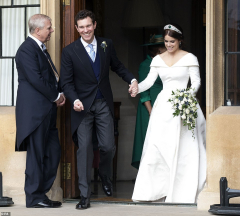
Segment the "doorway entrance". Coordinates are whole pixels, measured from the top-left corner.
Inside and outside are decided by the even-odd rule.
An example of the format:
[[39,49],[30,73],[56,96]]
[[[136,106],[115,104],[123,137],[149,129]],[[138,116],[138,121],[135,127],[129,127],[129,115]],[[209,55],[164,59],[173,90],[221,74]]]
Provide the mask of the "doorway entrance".
[[[126,29],[122,28],[122,22],[128,2],[128,0],[115,1],[109,0],[91,0],[87,1],[83,0],[72,0],[70,5],[64,4],[61,9],[62,25],[62,48],[74,41],[78,39],[79,35],[74,26],[74,17],[78,11],[85,8],[93,11],[96,16],[97,24],[96,35],[112,39],[119,58],[130,71],[137,77],[138,66],[143,60],[143,55],[144,51],[140,45],[146,42],[143,38],[148,39],[151,33],[160,34],[163,26],[145,28],[144,37],[142,28],[134,29]],[[118,151],[116,155],[113,167],[113,180],[116,180],[113,197],[107,198],[103,193],[97,174],[97,152],[92,174],[92,199],[107,201],[131,201],[131,197],[137,172],[135,168],[131,167],[131,160],[135,123],[137,103],[139,99],[133,99],[128,96],[126,84],[119,79],[114,73],[111,73],[110,78],[116,106],[115,121],[116,144],[118,144]],[[178,23],[184,30],[186,46],[186,50],[197,56],[199,61],[202,84],[197,96],[200,101],[200,105],[205,115],[206,105],[205,64],[206,27],[204,19],[206,10],[206,0],[193,1],[185,0],[172,0],[170,5],[169,0],[157,0],[163,14],[165,25],[169,22]],[[61,182],[64,193],[64,198],[78,198],[80,193],[78,186],[76,155],[77,148],[72,141],[70,127],[70,116],[71,104],[67,102],[61,113],[61,133],[62,155],[61,163],[62,167]]]

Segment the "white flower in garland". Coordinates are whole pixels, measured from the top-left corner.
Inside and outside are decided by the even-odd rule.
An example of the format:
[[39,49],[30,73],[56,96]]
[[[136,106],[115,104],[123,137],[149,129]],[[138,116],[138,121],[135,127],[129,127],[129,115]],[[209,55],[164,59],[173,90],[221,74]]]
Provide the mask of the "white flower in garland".
[[194,129],[196,126],[197,111],[197,107],[196,106],[198,103],[196,99],[191,93],[193,90],[190,88],[186,88],[188,89],[183,89],[181,90],[177,89],[176,91],[172,91],[172,94],[168,102],[171,102],[173,110],[174,110],[173,114],[174,118],[176,116],[180,116],[183,122],[183,125],[188,127],[188,130],[192,130],[192,135],[195,139],[194,134]]

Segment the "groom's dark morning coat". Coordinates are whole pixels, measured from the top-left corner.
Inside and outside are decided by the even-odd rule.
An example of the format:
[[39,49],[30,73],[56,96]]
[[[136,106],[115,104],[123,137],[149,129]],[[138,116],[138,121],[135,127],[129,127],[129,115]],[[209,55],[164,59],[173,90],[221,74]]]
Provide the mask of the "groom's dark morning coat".
[[27,138],[42,122],[48,114],[53,106],[55,106],[54,100],[58,97],[59,92],[56,87],[57,83],[51,67],[46,57],[43,52],[38,45],[32,38],[28,37],[22,44],[19,48],[16,57],[16,64],[18,72],[18,78],[19,82],[17,94],[16,111],[16,125],[17,129],[16,136],[16,151],[26,151],[27,147],[24,142],[25,138]]
[[[88,54],[85,49],[81,42],[80,38],[63,49],[62,55],[61,70],[61,85],[66,96],[70,101],[72,105],[77,98],[83,103],[84,110],[80,112],[77,112],[72,109],[71,112],[71,129],[73,137],[73,141],[77,144],[77,138],[75,133],[77,129],[93,102],[97,93],[98,88],[99,88],[109,107],[112,114],[112,116],[114,111],[113,104],[113,97],[109,79],[109,67],[111,67],[111,70],[117,73],[122,79],[130,84],[132,79],[134,78],[133,74],[128,71],[124,66],[118,59],[114,48],[111,40],[106,38],[96,37],[97,43],[97,51],[100,57],[100,77],[98,82],[90,62]],[[100,46],[104,40],[108,46],[105,49]]]

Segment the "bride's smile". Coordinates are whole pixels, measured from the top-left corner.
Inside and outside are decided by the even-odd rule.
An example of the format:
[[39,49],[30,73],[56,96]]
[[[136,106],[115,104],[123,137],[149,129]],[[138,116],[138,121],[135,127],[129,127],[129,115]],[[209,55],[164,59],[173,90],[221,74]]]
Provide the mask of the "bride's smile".
[[177,51],[178,49],[179,51],[179,47],[180,41],[174,38],[169,36],[170,35],[166,35],[164,41],[165,45],[167,49],[167,51],[172,53]]

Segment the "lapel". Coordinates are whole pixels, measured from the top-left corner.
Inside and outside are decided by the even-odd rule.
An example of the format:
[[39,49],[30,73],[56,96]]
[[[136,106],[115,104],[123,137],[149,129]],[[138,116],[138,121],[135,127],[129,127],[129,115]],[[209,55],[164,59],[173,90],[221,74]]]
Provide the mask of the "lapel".
[[55,79],[56,79],[55,75],[51,66],[47,58],[37,43],[32,38],[28,37],[27,37],[26,41],[27,40],[33,44],[37,50],[37,51],[41,57],[42,60],[46,62],[46,66],[47,64],[50,71],[51,71],[50,74],[52,74],[54,78]]
[[100,81],[104,72],[105,65],[106,59],[106,49],[104,53],[104,50],[101,46],[102,41],[103,42],[102,38],[96,37],[97,43],[97,52],[99,53],[100,61],[100,76],[99,81]]
[[96,76],[95,75],[89,59],[88,54],[85,49],[83,45],[80,40],[80,39],[79,37],[77,41],[75,41],[75,47],[74,45],[73,51],[74,51],[76,55],[79,59],[84,67],[89,71],[93,78],[96,80]]

